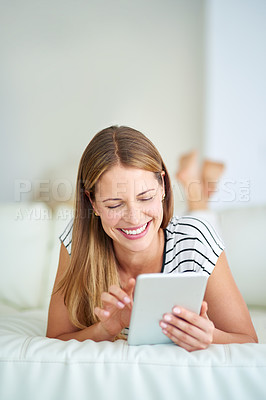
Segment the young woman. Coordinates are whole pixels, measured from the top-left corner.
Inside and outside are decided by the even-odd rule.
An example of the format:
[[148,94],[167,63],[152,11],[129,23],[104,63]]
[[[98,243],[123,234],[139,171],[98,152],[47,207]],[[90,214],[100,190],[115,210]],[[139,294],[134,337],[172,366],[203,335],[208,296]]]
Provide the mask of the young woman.
[[58,270],[49,310],[47,336],[64,340],[75,339],[82,341],[88,339],[96,341],[113,341],[119,338],[125,338],[126,329],[129,325],[134,293],[135,279],[140,273],[184,273],[207,274],[209,278],[200,316],[175,304],[171,313],[163,314],[160,323],[162,331],[175,343],[189,351],[206,348],[212,343],[232,343],[257,342],[257,338],[245,303],[232,277],[226,258],[223,244],[209,224],[199,219],[190,217],[173,217],[173,198],[169,176],[161,157],[154,145],[141,133],[129,127],[112,126],[96,134],[83,153],[78,170],[74,218],[61,236],[61,248]]

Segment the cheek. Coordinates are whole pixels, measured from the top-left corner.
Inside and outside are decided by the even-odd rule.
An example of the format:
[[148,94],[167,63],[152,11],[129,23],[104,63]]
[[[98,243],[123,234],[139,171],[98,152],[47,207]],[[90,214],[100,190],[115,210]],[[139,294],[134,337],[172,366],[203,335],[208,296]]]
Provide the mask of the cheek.
[[102,225],[112,227],[116,225],[119,221],[121,218],[121,213],[118,212],[114,210],[105,210],[101,213],[101,217]]
[[152,204],[146,205],[143,209],[143,210],[146,214],[151,216],[155,218],[161,218],[163,211],[162,202],[158,199],[156,199]]

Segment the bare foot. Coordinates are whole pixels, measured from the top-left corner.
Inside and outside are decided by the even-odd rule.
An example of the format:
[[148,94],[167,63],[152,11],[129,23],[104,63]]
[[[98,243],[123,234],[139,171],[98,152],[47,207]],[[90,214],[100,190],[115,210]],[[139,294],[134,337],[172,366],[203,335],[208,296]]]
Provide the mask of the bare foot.
[[205,160],[202,167],[202,178],[201,176],[203,186],[203,190],[204,196],[208,198],[216,191],[217,185],[218,182],[223,172],[225,167],[224,163],[211,161],[209,160]]
[[198,159],[198,152],[195,150],[181,157],[179,161],[179,168],[176,174],[176,179],[183,185],[188,205],[188,210],[206,210],[208,207],[208,201],[211,196],[216,190],[218,181],[224,170],[224,164],[220,162],[216,162],[208,160],[205,160],[200,171]]
[[207,209],[207,199],[203,192],[203,188],[200,171],[198,159],[198,151],[193,151],[187,154],[186,154],[180,158],[179,163],[179,168],[175,176],[178,181],[182,184],[184,188],[189,210]]
[[176,179],[180,181],[184,186],[185,188],[192,181],[199,180],[200,178],[199,173],[198,156],[198,152],[195,150],[191,152],[182,156],[181,157],[179,161],[179,168],[177,172],[176,173]]

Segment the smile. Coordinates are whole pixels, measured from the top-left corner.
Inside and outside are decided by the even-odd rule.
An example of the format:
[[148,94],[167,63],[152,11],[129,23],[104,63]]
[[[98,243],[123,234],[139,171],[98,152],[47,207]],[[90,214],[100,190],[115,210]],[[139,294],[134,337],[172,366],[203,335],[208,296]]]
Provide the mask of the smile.
[[137,227],[134,229],[125,229],[119,228],[119,230],[124,237],[129,240],[136,240],[140,239],[146,235],[147,234],[152,221],[151,219],[149,222],[141,226]]
[[128,235],[137,235],[143,232],[143,230],[144,232],[148,224],[147,222],[146,224],[139,228],[135,230],[120,229],[122,230],[122,231]]

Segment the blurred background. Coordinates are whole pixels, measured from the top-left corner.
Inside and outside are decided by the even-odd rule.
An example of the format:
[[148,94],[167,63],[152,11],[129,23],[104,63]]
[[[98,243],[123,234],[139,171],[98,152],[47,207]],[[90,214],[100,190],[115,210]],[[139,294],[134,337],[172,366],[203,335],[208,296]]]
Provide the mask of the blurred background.
[[127,125],[140,130],[150,138],[162,154],[171,176],[176,200],[176,213],[185,210],[184,196],[174,177],[180,155],[197,148],[201,158],[224,162],[226,167],[217,192],[212,198],[211,205],[212,209],[261,204],[266,203],[266,23],[266,0],[28,0],[0,0],[0,46],[1,52],[0,75],[0,124],[1,146],[0,150],[1,202],[14,202],[44,200],[52,205],[57,202],[72,203],[78,164],[85,147],[96,132],[112,124]]

